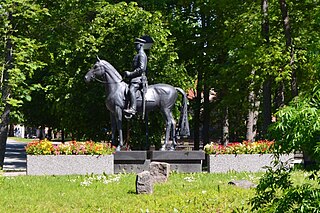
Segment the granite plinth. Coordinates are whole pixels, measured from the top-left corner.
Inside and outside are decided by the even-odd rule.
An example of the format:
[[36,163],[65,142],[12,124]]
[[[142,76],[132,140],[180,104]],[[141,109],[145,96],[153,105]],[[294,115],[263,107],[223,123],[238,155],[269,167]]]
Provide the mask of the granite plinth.
[[[253,172],[266,171],[266,166],[273,166],[272,162],[274,158],[274,154],[240,154],[236,155],[232,154],[225,154],[221,155],[208,155],[208,173],[225,173],[229,171],[243,172],[244,171],[249,172]],[[280,155],[280,161],[284,162],[288,162],[288,165],[291,166],[293,165],[294,157],[293,153],[288,155]]]
[[147,157],[147,151],[120,151],[122,152],[118,152],[114,153],[114,173],[119,173],[123,172],[128,173],[139,173],[145,171],[149,169],[150,161]]
[[202,172],[202,162],[205,158],[205,153],[202,151],[152,151],[150,154],[150,158],[151,162],[153,161],[169,163],[170,165],[170,169],[171,171],[175,171],[183,173],[189,173]]
[[27,175],[74,175],[97,174],[114,174],[114,155],[27,155]]

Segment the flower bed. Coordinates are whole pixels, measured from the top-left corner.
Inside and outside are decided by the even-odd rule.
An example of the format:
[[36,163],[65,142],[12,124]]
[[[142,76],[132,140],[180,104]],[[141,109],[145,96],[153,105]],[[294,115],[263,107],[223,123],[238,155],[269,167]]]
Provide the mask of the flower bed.
[[109,155],[115,152],[115,148],[110,145],[112,144],[106,143],[96,143],[92,141],[82,142],[71,141],[66,143],[56,144],[54,144],[47,140],[41,140],[39,141],[34,141],[30,143],[25,147],[26,149],[26,153],[29,155]]
[[27,175],[70,175],[77,174],[81,175],[88,174],[114,174],[114,157],[112,154],[115,149],[109,144],[95,143],[91,141],[83,142],[77,142],[73,141],[63,144],[53,144],[46,140],[42,141],[37,141],[30,143],[26,146],[27,158]]
[[[204,147],[205,152],[208,156],[207,155],[208,171],[210,173],[224,173],[230,171],[235,171],[240,172],[245,171],[252,172],[265,171],[267,166],[273,166],[272,162],[274,158],[273,152],[274,152],[274,141],[260,141],[251,143],[246,141],[242,143],[233,143],[227,146],[224,146],[212,143],[208,144]],[[287,162],[292,166],[294,155],[290,154],[288,155],[280,155],[280,162]]]
[[212,143],[205,145],[204,150],[206,154],[213,154],[217,155],[222,154],[269,154],[274,152],[274,141],[261,140],[256,142],[251,142],[245,141],[241,143],[231,143],[227,146],[219,145],[221,144]]

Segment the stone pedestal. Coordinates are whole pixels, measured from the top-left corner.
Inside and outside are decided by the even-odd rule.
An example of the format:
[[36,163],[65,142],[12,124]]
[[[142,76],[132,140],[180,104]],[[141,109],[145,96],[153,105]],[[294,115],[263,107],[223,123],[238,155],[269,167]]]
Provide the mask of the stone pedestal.
[[102,174],[114,174],[114,166],[113,155],[27,155],[27,175],[71,175]]
[[160,162],[165,162],[170,164],[170,169],[171,171],[175,171],[183,173],[189,173],[202,172],[202,162],[205,158],[205,153],[202,151],[152,151],[150,154],[150,159],[152,163],[153,161]]
[[[244,171],[249,172],[255,172],[266,171],[266,166],[273,166],[272,162],[274,158],[274,154],[240,154],[236,155],[232,154],[224,154],[220,155],[208,155],[208,173],[225,173],[229,171],[244,172]],[[293,154],[287,155],[280,155],[280,161],[284,162],[288,162],[288,166],[293,166],[294,158]]]
[[148,159],[147,158],[147,151],[120,151],[122,152],[118,152],[114,153],[114,173],[119,173],[123,172],[130,173],[139,173],[145,171],[149,169],[150,160]]

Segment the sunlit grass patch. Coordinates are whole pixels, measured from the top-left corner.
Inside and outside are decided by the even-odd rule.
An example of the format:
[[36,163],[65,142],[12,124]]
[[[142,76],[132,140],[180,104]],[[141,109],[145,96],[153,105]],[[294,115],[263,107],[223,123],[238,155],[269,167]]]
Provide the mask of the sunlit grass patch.
[[30,176],[8,177],[1,177],[0,182],[0,195],[2,198],[0,201],[0,212],[100,212],[190,212],[231,212],[235,209],[242,207],[249,208],[247,201],[254,193],[254,189],[244,189],[229,185],[228,181],[244,179],[250,180],[256,183],[262,174],[244,173],[231,173],[225,174],[212,174],[204,173],[184,174],[172,173],[167,183],[159,184],[155,184],[154,189],[154,193],[150,195],[139,195],[135,194],[135,183],[136,175],[132,174],[102,175],[72,176]]

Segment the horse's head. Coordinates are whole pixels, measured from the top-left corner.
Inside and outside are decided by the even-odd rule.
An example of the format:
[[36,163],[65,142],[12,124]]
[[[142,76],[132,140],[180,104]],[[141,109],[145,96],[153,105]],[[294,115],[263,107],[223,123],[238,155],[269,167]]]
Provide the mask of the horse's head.
[[105,72],[103,66],[102,61],[99,59],[94,65],[88,72],[85,76],[84,79],[85,77],[85,82],[88,83],[91,81],[98,79],[103,79],[103,76]]
[[94,65],[88,72],[85,76],[85,82],[87,83],[91,81],[96,80],[102,83],[119,83],[122,81],[122,77],[121,76],[117,71],[111,64],[104,60],[100,60],[98,57],[98,60]]

